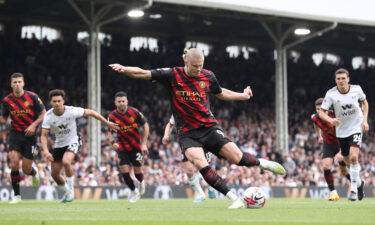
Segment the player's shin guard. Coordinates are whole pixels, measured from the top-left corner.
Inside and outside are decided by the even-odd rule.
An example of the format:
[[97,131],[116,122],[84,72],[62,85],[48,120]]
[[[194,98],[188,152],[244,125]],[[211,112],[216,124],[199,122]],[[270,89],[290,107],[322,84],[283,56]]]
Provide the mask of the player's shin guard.
[[11,171],[11,181],[14,192],[14,194],[15,196],[20,195],[20,182],[22,179],[22,178],[19,171],[18,170],[16,171]]
[[136,174],[135,175],[136,179],[141,183],[143,181],[144,177],[143,173],[138,173]]
[[240,166],[248,166],[246,167],[258,166],[260,164],[259,160],[254,157],[254,156],[249,153],[245,152],[243,152],[243,155],[239,163],[237,164]]
[[224,181],[216,172],[216,171],[209,166],[206,166],[200,170],[200,172],[207,183],[214,188],[224,195],[226,195],[229,191],[229,189]]
[[332,170],[324,170],[324,177],[327,183],[329,190],[331,191],[335,190],[334,184],[334,180],[333,175],[331,171]]
[[131,190],[132,191],[136,190],[135,189],[135,186],[133,181],[132,178],[131,178],[129,173],[123,173],[122,175],[124,179],[124,180],[127,185]]

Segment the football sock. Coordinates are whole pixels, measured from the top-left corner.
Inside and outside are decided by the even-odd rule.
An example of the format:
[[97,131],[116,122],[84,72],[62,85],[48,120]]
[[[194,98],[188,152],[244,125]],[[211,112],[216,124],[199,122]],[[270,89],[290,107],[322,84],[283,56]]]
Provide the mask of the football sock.
[[226,195],[226,197],[230,199],[230,200],[234,202],[235,201],[238,199],[238,196],[231,191],[229,191]]
[[124,179],[124,180],[127,185],[131,190],[132,191],[136,190],[135,189],[135,186],[133,181],[132,178],[131,178],[129,173],[122,173],[122,175]]
[[239,163],[237,164],[240,166],[248,166],[246,167],[258,166],[260,164],[259,160],[254,157],[254,156],[249,153],[245,152],[243,152],[243,155]]
[[199,196],[204,197],[205,197],[205,194],[201,186],[199,181],[199,177],[197,176],[193,176],[188,178],[188,182],[190,186],[194,191],[195,192],[199,194]]
[[71,194],[74,198],[74,176],[70,176],[72,177],[66,177],[66,184],[68,185],[66,185],[69,190],[71,191]]
[[64,184],[62,184],[58,185],[58,189],[65,193],[68,193],[69,191],[68,187],[67,186],[65,182]]
[[329,190],[331,191],[335,190],[334,184],[334,180],[333,175],[331,171],[332,170],[324,170],[324,177],[328,185]]
[[143,173],[138,173],[136,174],[135,175],[136,178],[141,184],[142,182],[144,178],[144,177]]
[[216,171],[209,166],[206,166],[200,170],[200,172],[207,183],[218,191],[224,195],[228,195],[227,194],[229,191],[229,189],[224,181],[216,172]]
[[356,165],[350,165],[350,169],[349,169],[351,180],[351,191],[357,192],[357,187],[360,186],[361,183],[359,175],[360,171],[361,168],[359,164],[354,164]]
[[20,182],[22,179],[22,178],[19,171],[11,171],[11,181],[14,192],[15,197],[16,195],[20,195]]

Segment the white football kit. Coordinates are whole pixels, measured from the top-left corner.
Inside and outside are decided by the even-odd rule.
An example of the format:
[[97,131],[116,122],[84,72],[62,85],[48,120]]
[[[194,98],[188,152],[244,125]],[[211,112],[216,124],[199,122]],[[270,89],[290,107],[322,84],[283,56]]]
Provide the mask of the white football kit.
[[76,119],[82,117],[84,114],[84,109],[80,107],[64,106],[65,108],[63,115],[58,116],[53,112],[53,108],[47,111],[44,117],[43,123],[42,124],[42,128],[51,129],[51,132],[56,136],[55,144],[54,148],[60,148],[72,145],[76,145],[79,146],[79,137],[77,132],[77,128]]
[[332,88],[329,90],[327,92],[321,107],[325,110],[329,110],[333,106],[335,117],[341,119],[341,124],[338,126],[336,126],[336,136],[339,138],[345,138],[356,133],[362,133],[363,112],[362,111],[359,102],[365,100],[366,96],[362,89],[359,85],[350,85],[348,93],[343,94],[338,91],[337,87]]

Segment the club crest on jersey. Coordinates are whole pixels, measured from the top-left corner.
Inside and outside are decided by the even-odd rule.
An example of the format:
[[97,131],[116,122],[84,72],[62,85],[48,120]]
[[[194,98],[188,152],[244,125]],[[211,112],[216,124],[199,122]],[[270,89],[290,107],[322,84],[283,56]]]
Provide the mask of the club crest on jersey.
[[28,101],[25,101],[24,104],[27,108],[30,104]]
[[178,85],[182,87],[183,85],[183,83],[181,82],[177,82]]
[[200,81],[199,84],[199,85],[201,88],[205,88],[206,86],[206,85],[204,81]]
[[131,122],[134,122],[136,120],[132,117],[129,118]]

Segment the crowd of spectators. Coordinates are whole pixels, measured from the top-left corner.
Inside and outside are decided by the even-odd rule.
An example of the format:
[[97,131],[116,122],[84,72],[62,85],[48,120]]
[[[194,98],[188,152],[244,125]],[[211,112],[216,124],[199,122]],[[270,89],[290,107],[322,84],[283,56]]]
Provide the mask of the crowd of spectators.
[[[362,167],[361,175],[365,180],[367,185],[375,186],[375,143],[372,116],[375,109],[372,104],[375,94],[368,81],[375,75],[375,68],[364,68],[353,71],[350,62],[341,61],[340,65],[333,65],[328,62],[323,62],[319,66],[315,65],[309,52],[303,52],[298,60],[288,60],[289,155],[282,155],[275,151],[276,135],[274,101],[274,58],[266,50],[251,54],[249,59],[245,59],[241,55],[237,58],[230,58],[223,46],[215,46],[205,60],[206,68],[214,71],[222,86],[235,91],[241,91],[250,83],[254,93],[254,98],[245,102],[224,102],[211,97],[212,110],[226,134],[243,150],[259,157],[275,160],[283,164],[287,171],[287,176],[277,176],[259,169],[240,167],[214,157],[212,164],[230,185],[250,185],[255,186],[266,185],[289,186],[325,186],[320,154],[322,146],[318,143],[310,117],[314,110],[314,101],[319,97],[323,97],[326,91],[334,85],[333,72],[339,67],[344,67],[353,72],[351,77],[353,82],[361,85],[367,96],[370,106],[370,133],[364,136],[360,160]],[[181,55],[184,45],[184,41],[176,40],[159,41],[159,52],[152,52],[144,48],[131,52],[129,48],[129,37],[113,38],[111,45],[102,47],[102,114],[106,115],[114,109],[113,98],[115,92],[124,91],[128,93],[129,105],[136,107],[145,114],[150,125],[150,136],[148,141],[149,153],[144,165],[145,179],[148,185],[169,184],[178,185],[187,183],[187,178],[181,167],[181,154],[176,139],[167,145],[161,143],[164,127],[170,118],[169,105],[162,86],[146,81],[133,80],[110,70],[107,65],[114,62],[141,67],[145,69],[182,65]],[[48,108],[47,91],[57,88],[66,90],[68,96],[67,105],[87,107],[87,46],[73,39],[52,41],[32,39],[7,39],[0,33],[0,94],[1,99],[11,91],[9,84],[9,76],[14,72],[22,72],[26,77],[26,89],[38,93]],[[110,148],[106,133],[106,128],[102,127],[101,148],[101,161],[97,163],[91,155],[87,145],[87,120],[83,118],[78,120],[79,132],[84,141],[74,167],[76,174],[76,185],[88,186],[107,185],[122,185],[116,158],[116,153]],[[10,185],[10,173],[7,149],[7,136],[9,132],[9,125],[0,125],[0,185]],[[43,185],[54,184],[50,174],[50,167],[39,154],[35,159]],[[348,181],[336,169],[334,175],[337,185],[348,185]],[[22,185],[31,185],[31,178],[26,178]]]

